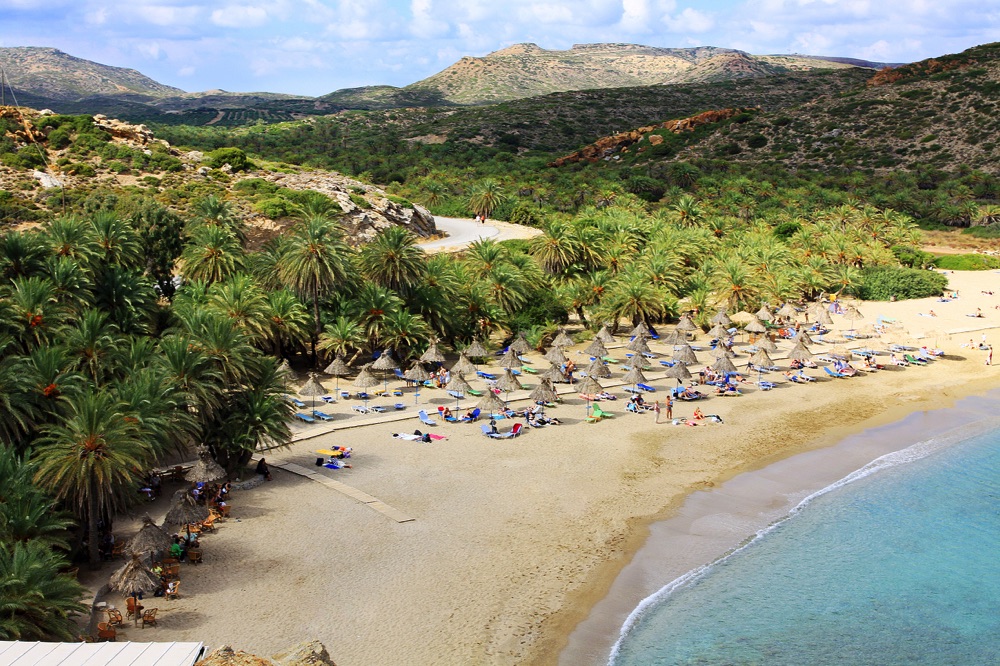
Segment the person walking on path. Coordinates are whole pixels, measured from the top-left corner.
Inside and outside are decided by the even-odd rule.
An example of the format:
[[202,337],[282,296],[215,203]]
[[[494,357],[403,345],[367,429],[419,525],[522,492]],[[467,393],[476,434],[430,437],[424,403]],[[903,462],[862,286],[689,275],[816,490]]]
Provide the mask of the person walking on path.
[[660,423],[660,416],[661,410],[659,400],[655,400],[653,409],[655,416],[655,423]]
[[992,365],[992,357],[993,353],[992,346],[988,346],[988,354],[986,360],[986,365],[988,366]]

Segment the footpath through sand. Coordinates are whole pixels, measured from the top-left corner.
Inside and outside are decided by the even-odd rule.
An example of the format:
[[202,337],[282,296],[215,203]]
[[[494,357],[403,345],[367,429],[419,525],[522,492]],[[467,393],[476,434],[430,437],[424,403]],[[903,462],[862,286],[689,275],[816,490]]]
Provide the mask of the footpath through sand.
[[492,239],[498,241],[517,239],[527,239],[542,234],[541,230],[514,224],[498,221],[490,221],[485,225],[469,219],[442,217],[435,216],[435,223],[438,229],[447,235],[443,238],[417,244],[428,253],[449,252],[458,252],[477,240]]

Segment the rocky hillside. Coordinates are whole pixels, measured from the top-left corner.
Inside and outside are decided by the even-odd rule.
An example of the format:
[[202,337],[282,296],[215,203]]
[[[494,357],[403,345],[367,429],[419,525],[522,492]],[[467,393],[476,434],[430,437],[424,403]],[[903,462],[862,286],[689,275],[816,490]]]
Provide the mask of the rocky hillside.
[[196,199],[211,195],[226,199],[247,222],[249,238],[257,245],[278,234],[292,223],[296,207],[318,199],[341,213],[339,218],[351,242],[363,244],[389,225],[402,225],[422,238],[437,234],[433,217],[424,208],[392,196],[375,187],[332,172],[282,167],[281,172],[248,162],[240,150],[226,149],[206,154],[196,151],[180,152],[145,128],[102,116],[57,116],[19,107],[0,107],[0,226],[31,222],[61,210],[66,201],[82,201],[101,192],[146,194],[182,214]]
[[754,56],[737,50],[708,47],[681,49],[652,47],[629,44],[596,44],[576,45],[565,51],[543,49],[534,44],[519,44],[479,58],[466,57],[439,73],[406,87],[405,91],[439,95],[442,99],[455,104],[484,104],[566,91],[714,81],[773,75],[793,71],[849,68],[851,64],[796,56]]

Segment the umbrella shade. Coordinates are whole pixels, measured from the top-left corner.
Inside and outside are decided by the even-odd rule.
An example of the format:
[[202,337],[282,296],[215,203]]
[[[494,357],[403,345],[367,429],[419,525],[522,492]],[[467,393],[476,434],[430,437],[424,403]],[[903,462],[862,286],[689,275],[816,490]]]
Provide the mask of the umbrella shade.
[[829,352],[830,356],[842,359],[848,361],[852,359],[853,355],[851,351],[843,347],[838,346]]
[[173,541],[172,537],[164,530],[155,524],[148,515],[143,518],[143,527],[128,543],[125,548],[126,553],[140,556],[165,551],[169,549]]
[[184,489],[179,489],[174,495],[171,501],[171,505],[166,515],[164,522],[168,524],[180,526],[203,521],[209,517],[209,508],[198,504],[188,491]]
[[419,358],[420,362],[431,363],[441,363],[445,361],[444,355],[439,351],[436,342],[432,342],[424,353]]
[[737,372],[737,369],[731,360],[727,357],[723,356],[716,361],[713,365],[713,369],[717,372],[724,373],[730,373]]
[[533,351],[532,347],[528,342],[522,333],[519,333],[515,339],[509,346],[509,348],[519,354],[524,354]]
[[805,361],[812,359],[813,355],[807,348],[805,345],[800,342],[795,345],[789,352],[788,357],[790,360]]
[[600,358],[608,354],[608,351],[603,343],[599,338],[595,338],[591,343],[583,352],[594,357]]
[[458,361],[451,368],[452,373],[470,374],[474,374],[477,370],[476,366],[471,362],[464,352],[460,353]]
[[689,365],[697,362],[696,354],[691,346],[686,344],[685,344],[674,347],[672,357],[675,362],[686,365]]
[[552,343],[552,345],[562,347],[566,347],[574,345],[574,341],[563,329],[559,329],[558,335],[555,338]]
[[845,318],[851,321],[855,321],[859,320],[864,319],[863,315],[855,306],[850,306],[845,309],[844,316]]
[[560,346],[552,346],[544,356],[545,359],[555,364],[564,364],[568,359]]
[[755,316],[747,312],[742,311],[735,314],[731,317],[732,322],[743,323],[748,323],[754,320]]
[[312,397],[312,407],[315,408],[315,400],[317,396],[324,395],[329,391],[321,384],[317,378],[315,373],[310,373],[308,381],[300,389],[298,394]]
[[466,381],[461,373],[454,373],[445,388],[450,391],[455,391],[461,393],[463,393],[471,388],[471,385]]
[[813,342],[812,337],[804,330],[799,332],[796,337],[798,341],[800,341],[804,344],[812,344]]
[[767,331],[766,326],[756,317],[746,325],[745,330],[752,333],[763,333]]
[[777,351],[777,345],[769,338],[765,336],[760,339],[756,344],[758,348],[767,352],[771,353]]
[[507,369],[518,369],[523,366],[523,362],[518,357],[517,353],[511,349],[508,350],[501,359],[500,364],[499,362],[500,367]]
[[768,368],[774,366],[774,363],[765,349],[760,349],[750,357],[750,361],[756,366]]
[[399,369],[399,366],[393,357],[391,349],[386,349],[370,367],[374,370],[387,371]]
[[725,309],[721,309],[711,320],[711,323],[725,327],[731,326],[732,322],[727,313]]
[[562,369],[559,365],[553,363],[548,370],[541,374],[541,378],[551,381],[565,381],[565,375]]
[[341,356],[337,355],[333,361],[324,369],[324,373],[336,377],[343,377],[350,374],[350,369]]
[[515,375],[509,369],[505,369],[504,374],[497,380],[496,387],[505,392],[524,389],[523,387]]
[[580,392],[587,394],[594,394],[602,392],[603,388],[599,382],[591,376],[586,376],[581,382],[578,388]]
[[716,347],[710,350],[709,355],[716,359],[724,357],[730,358],[734,356],[734,354],[722,345],[717,345]]
[[422,382],[428,380],[431,376],[419,361],[415,361],[409,369],[404,374],[404,378],[413,381]]
[[774,318],[774,316],[769,309],[765,303],[755,314],[756,318],[763,321],[772,321]]
[[675,330],[677,330],[686,332],[698,330],[698,326],[692,321],[688,315],[681,316]]
[[674,329],[668,332],[661,338],[660,342],[665,344],[672,345],[686,343],[687,340],[685,332]]
[[533,401],[545,403],[552,402],[556,402],[559,398],[558,394],[555,389],[550,380],[543,379],[541,383],[532,390],[528,397]]
[[506,404],[492,391],[487,391],[483,398],[477,403],[476,407],[482,411],[488,413],[494,413],[502,411],[506,408]]
[[145,565],[138,554],[133,553],[131,560],[114,572],[111,576],[109,581],[111,588],[129,597],[134,597],[141,593],[147,594],[161,587],[160,578]]
[[650,331],[648,327],[644,321],[640,321],[630,333],[630,337],[650,337]]
[[209,483],[220,479],[226,476],[226,472],[211,456],[207,447],[200,447],[198,453],[199,459],[185,475],[186,480],[193,483]]
[[467,356],[472,357],[484,357],[489,356],[491,352],[489,350],[479,339],[475,339],[464,351]]
[[784,317],[793,318],[797,316],[798,312],[796,308],[789,303],[785,303],[777,312],[777,314]]
[[652,353],[646,341],[646,338],[641,336],[637,336],[630,341],[626,346],[626,348],[637,353],[641,354]]
[[606,344],[614,343],[615,340],[608,328],[607,325],[603,325],[595,337],[595,338]]
[[645,369],[652,367],[652,365],[647,358],[639,354],[635,354],[627,361],[628,365]]
[[379,380],[373,375],[370,373],[369,366],[365,365],[355,379],[353,385],[358,388],[364,389],[369,388],[378,384]]
[[821,324],[826,325],[831,325],[832,321],[828,309],[821,304],[818,304],[814,312],[816,321]]
[[286,378],[292,374],[292,370],[289,363],[287,359],[283,359],[276,372],[280,376]]
[[647,380],[641,369],[638,365],[634,365],[624,376],[622,380],[626,383],[634,385],[640,383],[645,383]]
[[611,371],[606,364],[600,358],[596,358],[588,367],[586,371],[587,376],[598,378],[611,378]]
[[672,378],[682,382],[689,380],[692,376],[688,368],[683,363],[678,363],[673,366],[666,369],[665,377]]
[[715,324],[708,332],[708,334],[716,338],[720,338],[726,334],[728,330],[725,325],[721,324]]

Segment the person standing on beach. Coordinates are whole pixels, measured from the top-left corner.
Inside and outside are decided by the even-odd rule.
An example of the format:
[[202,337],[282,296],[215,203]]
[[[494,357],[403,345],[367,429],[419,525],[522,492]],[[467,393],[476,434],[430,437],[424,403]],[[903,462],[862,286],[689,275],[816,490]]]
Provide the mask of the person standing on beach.
[[660,404],[657,399],[654,403],[653,409],[655,416],[655,423],[660,423],[660,415],[661,411]]
[[988,354],[986,360],[986,365],[988,366],[992,365],[992,346],[988,346]]
[[673,418],[672,414],[673,400],[672,396],[668,396],[665,402],[666,412],[666,416],[669,422]]

